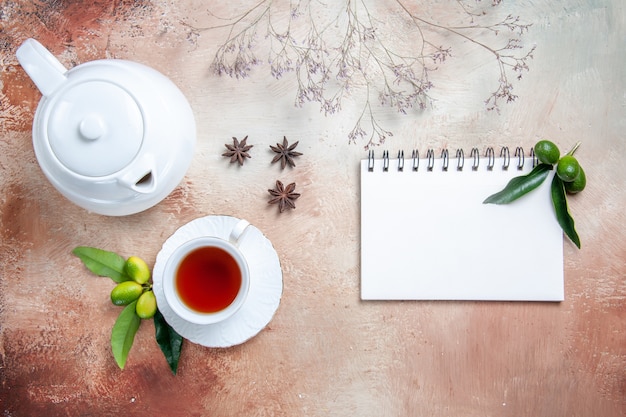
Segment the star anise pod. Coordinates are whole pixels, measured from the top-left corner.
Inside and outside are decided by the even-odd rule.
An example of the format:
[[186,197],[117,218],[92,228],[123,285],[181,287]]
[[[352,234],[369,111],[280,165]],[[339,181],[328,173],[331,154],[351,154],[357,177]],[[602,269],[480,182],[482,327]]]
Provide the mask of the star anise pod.
[[281,161],[281,169],[284,169],[287,164],[294,168],[295,166],[293,158],[302,155],[302,153],[294,151],[299,142],[297,141],[291,145],[289,145],[287,140],[284,135],[283,144],[278,143],[274,146],[270,145],[270,147],[277,155],[272,159],[272,164],[276,162]]
[[268,191],[272,197],[268,202],[268,204],[278,204],[280,214],[287,208],[295,209],[295,200],[300,197],[300,193],[294,193],[296,185],[294,182],[290,184],[285,187],[281,181],[277,180],[276,185],[274,189],[268,189]]
[[230,157],[230,162],[232,163],[236,161],[242,166],[246,158],[252,158],[247,152],[255,145],[245,145],[248,137],[247,135],[240,143],[235,136],[233,139],[233,145],[225,144],[225,147],[229,150],[221,155],[223,156]]

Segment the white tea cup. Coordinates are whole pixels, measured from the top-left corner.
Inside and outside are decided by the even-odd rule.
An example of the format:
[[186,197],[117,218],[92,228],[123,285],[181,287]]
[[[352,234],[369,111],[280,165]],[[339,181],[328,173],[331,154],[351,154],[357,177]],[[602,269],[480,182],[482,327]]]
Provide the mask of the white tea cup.
[[228,240],[217,237],[206,236],[195,238],[184,243],[176,248],[166,262],[163,279],[163,288],[166,301],[175,314],[189,322],[202,325],[218,323],[230,317],[239,310],[246,300],[250,284],[250,274],[246,260],[238,246],[249,224],[246,220],[240,220],[231,232]]

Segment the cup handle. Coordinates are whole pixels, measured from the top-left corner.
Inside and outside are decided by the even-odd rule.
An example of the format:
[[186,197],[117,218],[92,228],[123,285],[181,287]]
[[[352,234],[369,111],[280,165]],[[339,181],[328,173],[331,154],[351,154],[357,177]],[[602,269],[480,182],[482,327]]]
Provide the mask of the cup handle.
[[250,224],[249,222],[243,219],[238,221],[238,222],[234,227],[231,232],[229,238],[230,243],[231,243],[237,246],[239,243],[245,232]]

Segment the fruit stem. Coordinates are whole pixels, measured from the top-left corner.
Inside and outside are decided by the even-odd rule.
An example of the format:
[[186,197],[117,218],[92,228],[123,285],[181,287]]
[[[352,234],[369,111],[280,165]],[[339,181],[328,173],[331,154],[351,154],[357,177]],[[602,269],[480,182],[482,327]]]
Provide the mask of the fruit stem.
[[567,151],[567,155],[573,156],[576,151],[580,146],[581,145],[581,141],[578,141],[574,146],[568,153]]

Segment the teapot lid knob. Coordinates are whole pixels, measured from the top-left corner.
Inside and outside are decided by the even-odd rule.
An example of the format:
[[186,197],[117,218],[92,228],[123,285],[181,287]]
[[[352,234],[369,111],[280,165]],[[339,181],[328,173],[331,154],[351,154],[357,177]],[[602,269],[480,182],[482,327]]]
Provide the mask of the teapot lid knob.
[[79,127],[79,132],[82,137],[88,140],[96,140],[100,138],[104,135],[105,131],[105,126],[103,121],[101,117],[97,114],[89,114],[80,122]]

